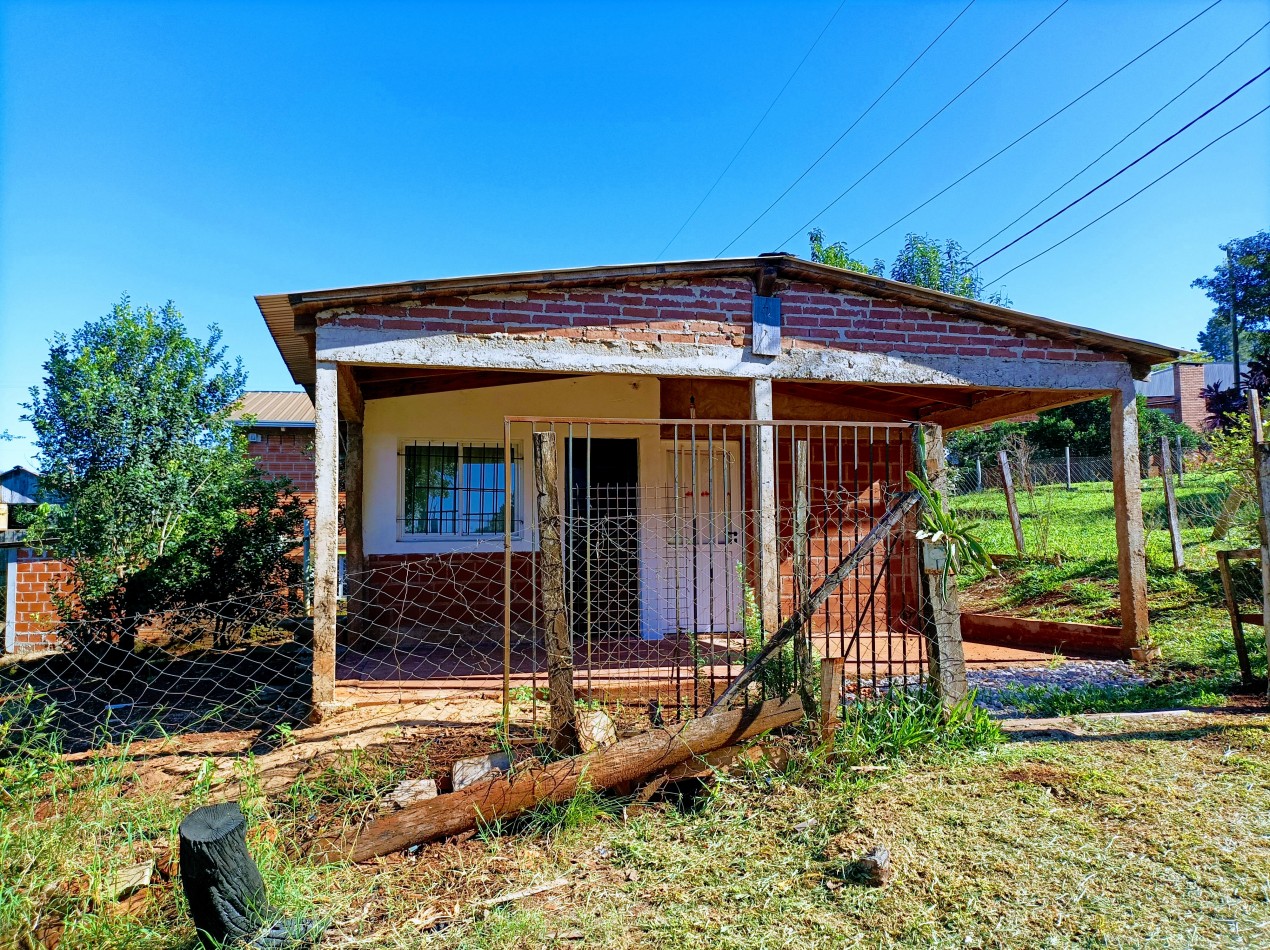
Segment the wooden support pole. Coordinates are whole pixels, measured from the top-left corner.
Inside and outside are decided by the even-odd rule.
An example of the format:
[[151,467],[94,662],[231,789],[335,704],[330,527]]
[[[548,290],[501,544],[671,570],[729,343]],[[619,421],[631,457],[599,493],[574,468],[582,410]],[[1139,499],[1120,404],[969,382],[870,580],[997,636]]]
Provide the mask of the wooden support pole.
[[[1260,562],[1261,568],[1263,629],[1267,646],[1267,656],[1270,656],[1270,446],[1266,443],[1259,402],[1259,393],[1254,389],[1250,389],[1248,395],[1258,496],[1258,528],[1260,539]],[[1268,688],[1270,688],[1270,676],[1268,676]]]
[[[753,499],[756,510],[758,600],[763,629],[767,631],[775,630],[779,623],[780,607],[779,551],[776,468],[776,433],[773,425],[753,426],[754,435],[752,457],[754,485]],[[771,422],[774,415],[773,388],[771,379],[756,379],[751,382],[751,415],[754,420]]]
[[312,713],[314,720],[320,720],[327,705],[335,700],[335,657],[337,602],[338,541],[338,373],[336,363],[320,360],[316,365],[315,390],[315,513],[312,547],[314,590],[312,611],[313,629]]
[[345,562],[347,643],[354,646],[364,634],[364,575],[365,569],[363,507],[364,464],[363,459],[363,423],[359,421],[345,421]]
[[718,749],[799,721],[804,714],[799,700],[772,700],[757,708],[724,711],[697,718],[673,728],[658,728],[584,754],[470,785],[457,792],[422,801],[376,819],[359,830],[316,843],[312,855],[314,862],[365,861],[426,841],[441,839],[521,812],[543,801],[563,802],[574,795],[583,779],[593,789],[604,789],[628,783]]
[[1025,545],[1010,466],[1008,454],[1004,449],[997,454],[1001,468],[1008,513],[1013,534],[1017,554],[1022,556],[1026,553]]
[[1169,440],[1166,435],[1160,435],[1160,442],[1162,478],[1166,503],[1166,511],[1172,550],[1174,569],[1179,571],[1184,565],[1184,553],[1179,522],[1176,495],[1171,475],[1172,469]]
[[841,702],[841,692],[845,667],[845,657],[830,657],[822,660],[820,664],[820,726],[822,743],[827,745],[832,741],[839,718],[839,709]]
[[551,718],[549,742],[556,751],[568,754],[577,750],[578,742],[576,723],[572,635],[567,601],[559,475],[554,430],[533,433],[534,469],[539,537],[539,564],[540,594],[547,661],[550,713]]
[[1243,626],[1243,616],[1240,611],[1234,587],[1230,564],[1231,551],[1218,551],[1216,555],[1227,608],[1232,628],[1232,632],[1241,678],[1241,684],[1246,688],[1253,684],[1253,676]]
[[1065,449],[1066,477],[1066,489],[1069,491],[1073,490],[1073,486],[1071,460],[1071,449],[1069,444]]
[[1112,392],[1110,397],[1112,469],[1118,559],[1119,591],[1123,644],[1126,651],[1142,645],[1149,636],[1147,596],[1145,534],[1141,494],[1141,471],[1136,391],[1127,368],[1120,388]]
[[[944,706],[950,708],[962,702],[968,693],[965,659],[955,576],[943,574],[943,559],[947,553],[943,546],[923,543],[921,552],[924,616],[931,688]],[[946,495],[948,490],[947,466],[941,427],[935,425],[925,425],[925,458],[914,461],[925,466],[927,481],[937,492]]]

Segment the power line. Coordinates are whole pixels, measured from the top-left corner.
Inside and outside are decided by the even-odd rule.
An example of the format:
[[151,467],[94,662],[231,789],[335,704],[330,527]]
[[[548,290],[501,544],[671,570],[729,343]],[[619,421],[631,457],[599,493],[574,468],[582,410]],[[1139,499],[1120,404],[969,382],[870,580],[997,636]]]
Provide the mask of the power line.
[[1221,3],[1224,0],[1214,0],[1211,4],[1145,49],[1124,64],[1006,145],[917,206],[876,233],[854,249],[857,253],[872,242],[958,185],[1071,108]]
[[838,6],[797,65],[735,153],[685,220],[659,253],[656,259],[661,259],[691,221],[720,183],[747,146],[815,49],[838,16],[847,0],[841,0]]
[[748,232],[778,204],[832,151],[842,142],[845,138],[926,55],[961,18],[974,4],[977,0],[971,0],[940,32],[869,105],[795,180],[730,242],[715,257],[721,256]]
[[1214,111],[1264,76],[1270,72],[1270,66],[1262,71],[1145,152],[1091,189],[1027,231],[1021,234],[972,266],[976,269],[985,263],[1038,230],[1116,179]]
[[1223,57],[1100,154],[1048,194],[968,252],[967,257],[971,256],[1012,227],[1078,178],[1131,137],[1222,65],[1270,25],[1268,20]]
[[792,232],[781,244],[786,243],[807,230],[820,216],[829,210],[865,180],[981,80],[1063,8],[1070,0],[1062,0],[1055,8],[1003,53],[989,66],[909,135],[845,190],[814,215],[801,227]]
[[1106,211],[1082,227],[1032,257],[1009,269],[983,286],[987,287],[998,283],[1011,273],[1055,249],[1094,225],[1182,167],[1211,147],[1270,110],[1268,105],[1211,141],[1119,203]]

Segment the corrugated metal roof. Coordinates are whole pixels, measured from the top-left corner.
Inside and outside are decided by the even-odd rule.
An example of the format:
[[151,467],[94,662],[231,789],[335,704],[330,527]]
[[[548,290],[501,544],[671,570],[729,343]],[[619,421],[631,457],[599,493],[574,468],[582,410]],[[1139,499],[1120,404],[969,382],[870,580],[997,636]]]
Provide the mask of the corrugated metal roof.
[[[1172,365],[1152,372],[1147,380],[1140,381],[1137,386],[1139,393],[1148,397],[1172,397],[1174,393],[1174,377]],[[1233,363],[1223,362],[1204,364],[1204,383],[1206,387],[1217,384],[1224,388],[1232,388],[1234,384]]]
[[1119,354],[1137,365],[1149,365],[1179,359],[1185,351],[1037,316],[904,283],[812,262],[785,253],[755,257],[575,268],[418,281],[255,297],[261,312],[296,384],[312,388],[315,375],[313,316],[321,310],[426,299],[432,296],[608,285],[632,280],[646,281],[756,275],[773,267],[782,279],[810,281],[851,293],[887,299],[1071,342],[1078,345]]
[[250,415],[256,417],[256,425],[302,427],[315,425],[315,412],[309,396],[303,392],[277,391],[250,391],[244,393],[243,398],[230,416],[236,421]]

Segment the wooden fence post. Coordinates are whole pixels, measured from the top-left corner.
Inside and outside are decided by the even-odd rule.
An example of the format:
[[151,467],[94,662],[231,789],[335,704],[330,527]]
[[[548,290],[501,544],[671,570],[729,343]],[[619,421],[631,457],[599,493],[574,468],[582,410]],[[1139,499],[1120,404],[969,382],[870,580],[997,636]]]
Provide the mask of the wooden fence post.
[[[808,439],[795,439],[794,444],[794,509],[792,546],[793,552],[792,564],[796,594],[796,603],[800,605],[809,598],[811,591],[809,516],[810,445]],[[812,636],[809,628],[799,633],[795,640],[794,651],[799,674],[798,681],[799,693],[808,717],[816,713],[815,696],[812,691],[816,668],[813,658]]]
[[1245,688],[1252,685],[1253,679],[1248,651],[1243,628],[1243,616],[1240,612],[1230,567],[1230,551],[1217,551],[1216,555],[1226,603],[1232,627],[1232,631],[1241,678],[1241,683]]
[[1184,552],[1180,532],[1176,496],[1172,479],[1172,469],[1169,440],[1166,435],[1160,435],[1160,442],[1162,478],[1165,496],[1168,526],[1171,541],[1173,562],[1175,570],[1180,570],[1184,565]]
[[[1265,443],[1258,392],[1251,388],[1248,393],[1250,419],[1252,424],[1252,439],[1258,491],[1258,529],[1260,537],[1260,563],[1261,567],[1263,628],[1268,651],[1270,651],[1270,447]],[[1268,677],[1268,688],[1270,688],[1270,677]]]
[[547,663],[550,712],[550,745],[558,751],[567,754],[577,751],[572,635],[566,595],[565,570],[563,554],[563,533],[555,433],[548,431],[533,433],[534,469],[539,537],[539,578]]
[[1069,445],[1065,447],[1066,475],[1066,488],[1069,492],[1073,489],[1071,462],[1071,450]]
[[1017,553],[1022,557],[1025,553],[1025,545],[1009,461],[1007,452],[1003,449],[997,454],[1001,468],[1008,512],[1012,529]]

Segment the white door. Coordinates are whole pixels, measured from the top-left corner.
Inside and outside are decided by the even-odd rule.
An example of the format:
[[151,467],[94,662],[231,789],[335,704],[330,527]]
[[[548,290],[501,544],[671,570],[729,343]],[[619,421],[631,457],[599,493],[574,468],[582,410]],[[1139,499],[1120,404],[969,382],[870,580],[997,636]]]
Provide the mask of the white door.
[[660,555],[656,569],[659,633],[720,633],[742,629],[742,586],[739,571],[743,559],[742,540],[741,480],[733,449],[698,445],[665,443],[665,483],[657,498]]

